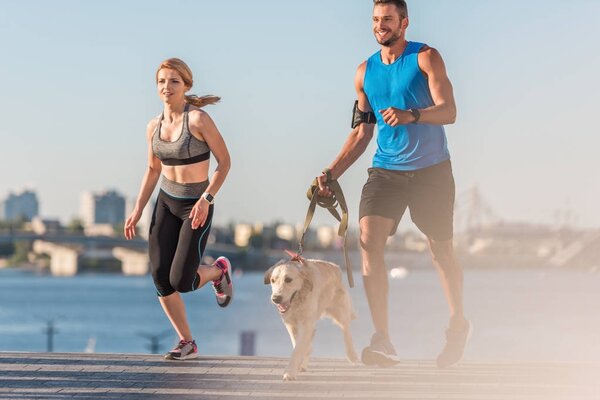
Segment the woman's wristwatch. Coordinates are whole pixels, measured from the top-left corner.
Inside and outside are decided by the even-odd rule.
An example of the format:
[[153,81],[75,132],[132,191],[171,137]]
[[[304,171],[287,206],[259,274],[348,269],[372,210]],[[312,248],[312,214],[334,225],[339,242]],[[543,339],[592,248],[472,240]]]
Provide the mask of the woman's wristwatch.
[[214,204],[214,196],[207,192],[204,192],[202,195],[202,196],[210,205]]

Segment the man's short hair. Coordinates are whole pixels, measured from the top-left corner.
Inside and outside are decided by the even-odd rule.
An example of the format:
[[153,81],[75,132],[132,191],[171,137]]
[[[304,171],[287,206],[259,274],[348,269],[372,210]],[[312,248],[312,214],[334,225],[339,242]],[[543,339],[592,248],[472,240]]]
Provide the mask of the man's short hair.
[[402,18],[404,18],[408,16],[408,10],[407,5],[405,0],[373,0],[374,4],[374,5],[387,4],[392,4],[396,5],[400,12]]

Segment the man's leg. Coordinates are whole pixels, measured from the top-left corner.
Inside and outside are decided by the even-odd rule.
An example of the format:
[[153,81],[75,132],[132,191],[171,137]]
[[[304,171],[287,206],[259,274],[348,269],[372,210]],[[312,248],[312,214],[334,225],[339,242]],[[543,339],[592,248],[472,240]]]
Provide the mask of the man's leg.
[[390,232],[394,225],[394,221],[390,219],[378,216],[365,216],[360,221],[360,241],[362,260],[362,271],[364,287],[367,297],[373,323],[376,332],[389,339],[388,322],[388,281],[387,270],[384,259],[385,246]]
[[470,332],[470,324],[465,319],[463,309],[463,272],[455,256],[453,246],[453,219],[455,196],[455,185],[450,161],[446,161],[439,164],[416,171],[410,182],[409,208],[412,220],[417,226],[428,238],[433,263],[438,271],[450,310],[450,323],[446,335],[446,345],[436,360],[439,367],[446,367],[456,363],[462,358],[464,348]]
[[429,239],[429,245],[433,263],[438,271],[450,310],[450,318],[449,327],[447,331],[447,340],[444,348],[437,359],[437,365],[442,368],[450,366],[461,360],[464,352],[464,348],[469,337],[471,328],[470,323],[464,318],[463,301],[463,271],[456,258],[454,252],[452,240],[438,241]]
[[453,240],[437,241],[428,238],[433,263],[438,271],[450,310],[450,323],[449,328],[452,330],[461,330],[465,327],[466,321],[464,317],[463,302],[463,271],[456,258],[454,253]]
[[360,219],[360,240],[363,268],[362,266],[363,282],[375,331],[370,346],[364,349],[362,358],[364,364],[378,364],[382,366],[394,365],[397,361],[395,351],[390,343],[388,325],[388,281],[387,270],[384,259],[384,252],[387,239],[395,224],[394,220],[378,216],[366,216]]

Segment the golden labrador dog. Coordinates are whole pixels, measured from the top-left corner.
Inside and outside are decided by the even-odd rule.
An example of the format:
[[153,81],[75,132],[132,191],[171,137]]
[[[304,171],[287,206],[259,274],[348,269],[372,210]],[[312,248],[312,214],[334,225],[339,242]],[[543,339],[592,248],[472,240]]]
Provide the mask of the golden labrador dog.
[[296,257],[291,260],[279,262],[266,271],[264,277],[264,283],[271,285],[272,290],[271,301],[275,304],[288,331],[293,346],[293,350],[290,361],[283,375],[283,380],[294,380],[300,370],[306,370],[314,336],[316,322],[323,317],[330,317],[343,331],[345,349],[348,360],[354,364],[358,360],[354,347],[350,330],[351,320],[355,319],[348,290],[342,283],[342,274],[340,268],[335,264],[325,261]]

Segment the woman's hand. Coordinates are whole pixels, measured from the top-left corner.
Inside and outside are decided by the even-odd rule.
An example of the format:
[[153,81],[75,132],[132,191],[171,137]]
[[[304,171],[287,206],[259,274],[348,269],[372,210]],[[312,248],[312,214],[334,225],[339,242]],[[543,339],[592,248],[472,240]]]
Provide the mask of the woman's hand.
[[127,240],[129,240],[133,239],[136,235],[136,226],[139,221],[141,217],[141,212],[134,210],[130,216],[127,219],[125,223],[124,230],[124,234]]
[[209,205],[208,201],[202,196],[196,203],[193,207],[190,213],[189,217],[192,221],[191,220],[191,225],[192,229],[196,229],[200,227],[204,226],[208,215]]

